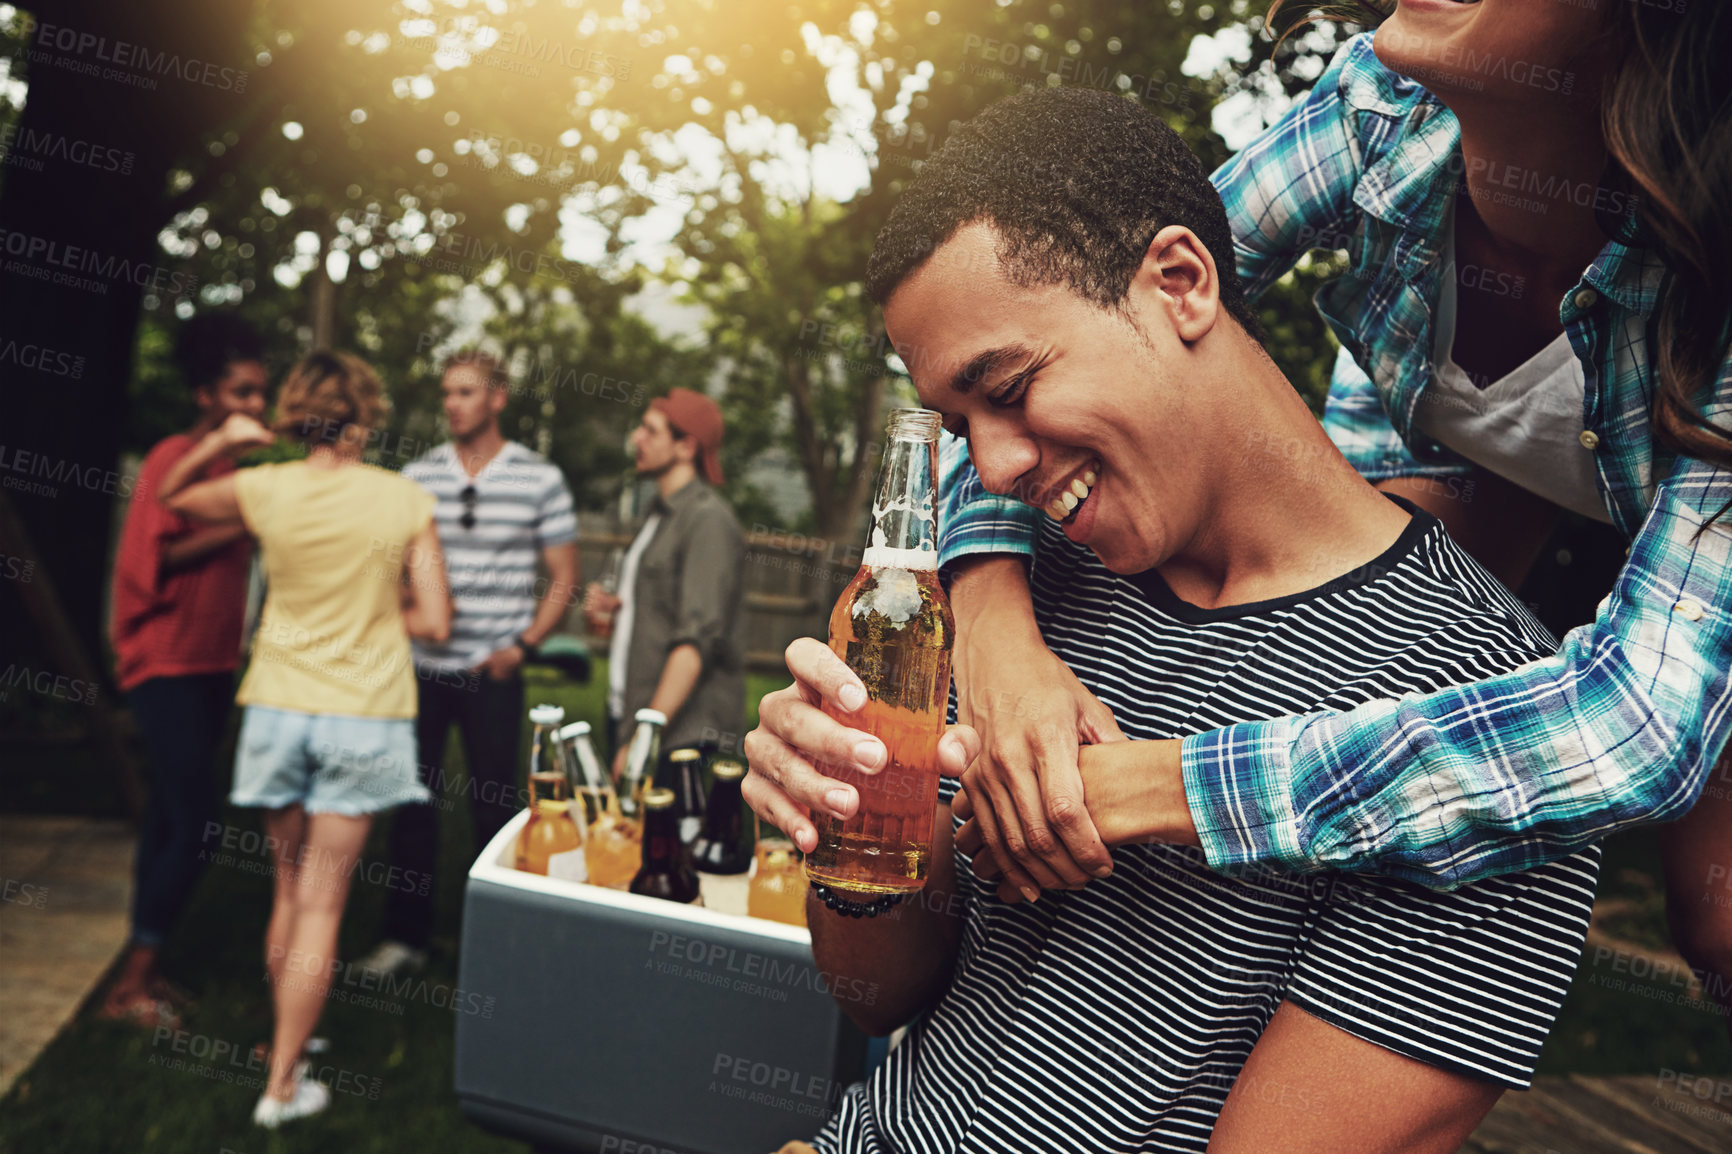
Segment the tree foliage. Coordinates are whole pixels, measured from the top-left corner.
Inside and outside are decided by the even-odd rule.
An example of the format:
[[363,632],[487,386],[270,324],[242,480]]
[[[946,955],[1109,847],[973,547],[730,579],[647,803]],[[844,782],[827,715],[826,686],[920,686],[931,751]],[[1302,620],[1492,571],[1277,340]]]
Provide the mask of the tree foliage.
[[[162,250],[201,280],[200,306],[235,306],[273,334],[282,363],[317,339],[357,349],[378,363],[397,401],[384,449],[401,453],[437,438],[436,356],[479,328],[511,359],[516,390],[508,432],[548,449],[590,503],[618,491],[624,434],[647,397],[674,385],[719,382],[729,427],[727,458],[737,498],[752,504],[744,467],[774,449],[803,472],[812,504],[808,528],[830,535],[854,531],[870,481],[885,405],[913,401],[907,383],[891,372],[879,317],[861,290],[866,254],[900,190],[955,127],[992,101],[1031,85],[1092,85],[1140,101],[1174,125],[1212,166],[1228,154],[1209,117],[1218,99],[1239,94],[1273,105],[1314,78],[1340,32],[1300,34],[1280,49],[1246,34],[1242,56],[1198,76],[1183,71],[1194,38],[1256,23],[1261,4],[900,0],[633,0],[607,9],[558,0],[259,0],[251,22],[252,83],[220,128],[188,141],[165,194]],[[140,448],[188,415],[165,360],[174,315],[191,305],[147,293],[130,444]],[[1278,286],[1265,301],[1274,355],[1316,404],[1332,350],[1306,299],[1321,267]],[[704,332],[670,340],[631,309],[633,292],[657,275],[704,309]]]

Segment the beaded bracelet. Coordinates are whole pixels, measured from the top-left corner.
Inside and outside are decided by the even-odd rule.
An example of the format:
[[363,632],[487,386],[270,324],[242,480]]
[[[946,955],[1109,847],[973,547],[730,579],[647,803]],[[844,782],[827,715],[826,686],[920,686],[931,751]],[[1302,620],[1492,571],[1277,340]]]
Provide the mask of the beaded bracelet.
[[816,880],[810,880],[810,887],[826,907],[843,916],[853,918],[873,918],[903,901],[907,894],[896,893],[879,896],[865,902],[856,901],[847,897]]

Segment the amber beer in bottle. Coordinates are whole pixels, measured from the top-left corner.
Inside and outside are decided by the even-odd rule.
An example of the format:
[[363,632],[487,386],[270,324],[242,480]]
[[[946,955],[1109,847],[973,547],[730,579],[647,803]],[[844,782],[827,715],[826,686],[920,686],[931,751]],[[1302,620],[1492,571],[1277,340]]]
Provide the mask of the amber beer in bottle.
[[529,714],[533,727],[528,778],[530,796],[529,817],[519,836],[515,866],[522,871],[579,882],[588,880],[584,826],[572,813],[571,772],[558,736],[563,718],[563,708],[545,704],[534,707]]
[[891,414],[871,536],[860,570],[834,607],[829,624],[829,645],[864,682],[869,703],[851,716],[824,706],[841,723],[873,733],[887,746],[888,764],[876,775],[824,766],[824,773],[853,784],[861,801],[854,816],[845,821],[817,814],[818,843],[806,860],[807,875],[837,889],[877,895],[922,889],[929,868],[939,777],[936,746],[944,728],[955,621],[937,577],[937,413],[903,408]]

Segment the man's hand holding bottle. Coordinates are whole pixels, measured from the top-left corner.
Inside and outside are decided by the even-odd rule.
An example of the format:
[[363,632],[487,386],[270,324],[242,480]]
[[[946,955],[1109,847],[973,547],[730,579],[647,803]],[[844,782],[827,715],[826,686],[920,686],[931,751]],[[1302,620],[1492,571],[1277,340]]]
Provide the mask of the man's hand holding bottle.
[[[741,792],[758,817],[784,831],[805,852],[810,853],[818,844],[813,814],[824,814],[846,819],[854,814],[860,802],[857,789],[829,774],[837,771],[875,774],[886,768],[887,752],[883,742],[869,732],[842,724],[823,711],[824,704],[843,716],[857,714],[867,702],[866,689],[858,676],[820,640],[801,637],[788,646],[786,658],[795,683],[762,698],[758,726],[745,737],[745,749],[751,767]],[[937,745],[941,772],[959,776],[979,752],[980,739],[971,727],[949,726]]]

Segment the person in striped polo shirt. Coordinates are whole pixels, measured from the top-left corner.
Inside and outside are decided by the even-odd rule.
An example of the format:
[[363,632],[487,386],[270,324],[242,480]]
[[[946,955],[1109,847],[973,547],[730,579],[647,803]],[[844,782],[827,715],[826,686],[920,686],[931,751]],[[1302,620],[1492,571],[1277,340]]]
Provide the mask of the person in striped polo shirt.
[[[1411,502],[1381,494],[1349,467],[1258,340],[1260,327],[1233,268],[1227,217],[1198,160],[1162,119],[1112,94],[1057,87],[1003,100],[954,133],[899,200],[874,248],[867,284],[920,397],[966,445],[982,483],[1037,507],[1061,507],[1039,534],[1030,582],[1040,634],[1102,705],[1082,759],[1084,806],[1112,855],[1092,879],[1004,900],[1003,869],[981,830],[1005,798],[978,770],[979,734],[956,725],[938,743],[944,781],[925,889],[898,902],[815,890],[806,905],[816,963],[833,981],[842,1009],[870,1033],[910,1030],[868,1082],[850,1089],[813,1145],[823,1154],[1049,1150],[1341,1154],[1396,1150],[1452,1154],[1506,1088],[1526,1087],[1581,955],[1599,866],[1599,847],[1441,893],[1406,879],[1266,869],[1214,871],[1194,838],[1160,841],[1170,783],[1149,766],[1162,740],[1287,713],[1406,698],[1541,659],[1555,643],[1531,614]],[[825,767],[885,768],[884,744],[819,712],[818,701],[846,717],[866,702],[862,682],[814,638],[787,653],[798,684],[766,697],[748,743],[747,801],[809,852],[817,812],[848,818],[861,797]]]
[[[455,612],[449,639],[441,645],[415,641],[414,656],[419,688],[418,738],[423,780],[437,795],[450,793],[442,769],[446,742],[453,723],[461,735],[469,778],[468,801],[476,848],[483,847],[516,811],[516,777],[524,699],[521,665],[559,624],[578,590],[577,522],[570,491],[558,466],[500,433],[499,418],[509,398],[509,377],[501,363],[486,353],[462,352],[447,359],[440,388],[451,438],[402,470],[437,498],[436,520],[451,584]],[[383,942],[359,962],[363,969],[389,974],[424,964],[435,913],[432,887],[425,891],[391,888],[386,905]],[[397,813],[390,838],[391,862],[424,877],[436,876],[438,828],[433,806],[409,806]]]

